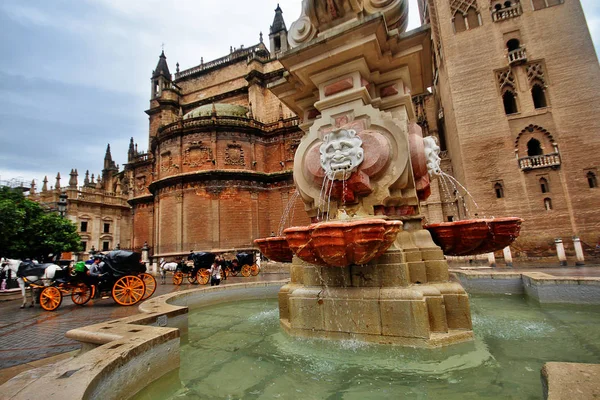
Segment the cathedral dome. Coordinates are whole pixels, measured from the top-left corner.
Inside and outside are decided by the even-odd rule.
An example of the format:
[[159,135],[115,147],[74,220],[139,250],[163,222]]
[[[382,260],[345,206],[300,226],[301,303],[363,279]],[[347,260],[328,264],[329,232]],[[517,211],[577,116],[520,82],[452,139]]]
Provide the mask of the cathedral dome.
[[243,106],[230,104],[220,103],[215,103],[213,104],[206,104],[194,109],[183,116],[183,119],[187,119],[210,116],[215,112],[217,116],[223,116],[246,117],[249,109]]

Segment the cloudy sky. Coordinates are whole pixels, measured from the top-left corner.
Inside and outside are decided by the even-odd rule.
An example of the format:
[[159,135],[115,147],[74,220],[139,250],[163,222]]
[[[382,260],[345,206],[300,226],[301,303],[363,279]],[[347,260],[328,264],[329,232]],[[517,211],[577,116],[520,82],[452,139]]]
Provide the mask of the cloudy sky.
[[[207,61],[226,55],[230,47],[249,46],[258,43],[260,30],[267,36],[278,0],[0,0],[0,53],[2,57],[0,64],[0,180],[21,179],[28,181],[36,179],[40,190],[43,177],[48,175],[49,185],[54,185],[56,173],[61,172],[63,186],[67,183],[70,168],[78,168],[81,185],[86,168],[96,175],[102,170],[106,146],[110,142],[113,159],[118,165],[126,162],[128,144],[131,136],[138,143],[140,151],[145,151],[148,143],[148,121],[145,112],[149,105],[151,71],[156,65],[163,44],[171,72],[178,61],[182,70],[198,65],[202,56]],[[596,48],[600,50],[600,0],[582,0]],[[279,0],[288,28],[299,15],[301,0]],[[411,11],[410,29],[419,26],[416,0],[409,0]]]

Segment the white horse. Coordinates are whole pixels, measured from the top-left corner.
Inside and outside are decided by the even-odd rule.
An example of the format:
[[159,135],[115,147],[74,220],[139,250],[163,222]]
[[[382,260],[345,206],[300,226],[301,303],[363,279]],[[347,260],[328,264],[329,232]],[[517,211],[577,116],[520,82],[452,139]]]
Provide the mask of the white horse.
[[[43,274],[40,276],[34,275],[22,277],[18,277],[18,270],[22,260],[13,259],[9,259],[2,257],[1,260],[1,270],[6,273],[9,268],[12,272],[12,276],[17,277],[17,281],[21,290],[23,302],[20,308],[24,309],[27,302],[26,293],[26,281],[39,283],[40,280],[45,286],[49,286],[54,279],[58,270],[62,271],[61,267],[55,264],[42,264],[45,268]],[[30,307],[33,307],[34,303],[34,296],[33,287],[30,286],[31,290],[31,302]]]
[[162,259],[161,257],[160,264],[161,284],[165,284],[166,282],[166,277],[167,271],[171,271],[172,272],[176,271],[178,264],[177,262],[166,262],[163,257]]

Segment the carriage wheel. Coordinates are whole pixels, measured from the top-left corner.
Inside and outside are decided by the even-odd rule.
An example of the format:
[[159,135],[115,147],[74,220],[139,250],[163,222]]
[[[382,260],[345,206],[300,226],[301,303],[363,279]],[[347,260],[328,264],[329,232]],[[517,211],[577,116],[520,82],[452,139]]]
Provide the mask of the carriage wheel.
[[71,296],[72,303],[82,306],[84,305],[93,297],[94,291],[93,287],[91,287],[85,284],[81,283],[72,289]]
[[61,305],[62,301],[62,294],[58,288],[51,286],[44,288],[41,292],[39,301],[42,308],[47,311],[53,311],[57,309]]
[[232,271],[230,267],[226,267],[224,273],[226,278],[230,277],[232,275]]
[[260,268],[255,264],[254,263],[251,267],[251,275],[253,276],[257,276],[259,274]]
[[198,283],[204,285],[205,285],[209,282],[210,278],[210,273],[208,270],[204,269],[200,269],[198,272],[197,277]]
[[173,284],[178,285],[179,285],[182,283],[184,274],[182,272],[178,271],[174,273],[173,278]]
[[140,276],[144,282],[145,286],[145,291],[142,300],[145,300],[153,295],[156,289],[157,284],[155,278],[151,275],[147,273],[141,273]]
[[139,302],[142,298],[145,292],[145,286],[144,282],[140,277],[134,276],[124,276],[117,280],[113,286],[112,291],[112,296],[115,302],[116,302],[120,305],[127,306],[133,305]]
[[[189,282],[189,283],[193,284],[197,283],[197,275],[194,275],[193,272],[189,272],[187,278]],[[199,272],[198,273],[199,275]]]
[[251,268],[249,265],[245,264],[246,265],[243,265],[241,269],[241,273],[243,277],[249,277],[251,274]]

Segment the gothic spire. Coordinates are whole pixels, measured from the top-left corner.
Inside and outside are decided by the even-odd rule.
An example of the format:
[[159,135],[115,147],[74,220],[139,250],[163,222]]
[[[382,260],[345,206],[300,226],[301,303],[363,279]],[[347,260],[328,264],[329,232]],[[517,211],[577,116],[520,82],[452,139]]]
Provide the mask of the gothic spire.
[[158,77],[161,76],[165,77],[168,81],[171,81],[171,75],[167,64],[166,57],[163,50],[160,55],[158,63],[153,73],[152,77],[153,79]]
[[283,30],[287,31],[284,20],[282,14],[283,13],[279,5],[280,4],[277,4],[277,8],[275,10],[275,16],[273,22],[273,23],[270,28],[270,34],[274,34],[279,32]]

